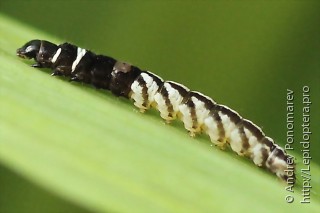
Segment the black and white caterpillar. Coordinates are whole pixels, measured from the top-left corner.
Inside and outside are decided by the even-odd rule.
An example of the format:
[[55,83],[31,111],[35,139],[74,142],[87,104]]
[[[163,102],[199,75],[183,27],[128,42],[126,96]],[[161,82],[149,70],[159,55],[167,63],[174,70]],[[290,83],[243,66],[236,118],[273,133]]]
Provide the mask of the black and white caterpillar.
[[91,84],[97,88],[109,90],[116,96],[122,96],[133,100],[134,104],[142,112],[152,107],[160,111],[160,116],[168,123],[178,118],[183,122],[185,127],[192,137],[199,133],[207,133],[214,144],[223,150],[229,144],[232,150],[239,155],[249,157],[257,166],[265,168],[290,184],[295,182],[295,174],[288,175],[288,168],[294,171],[294,162],[293,157],[287,154],[286,151],[273,142],[273,140],[265,135],[261,129],[250,121],[241,117],[237,112],[223,105],[217,103],[209,97],[197,92],[189,90],[187,87],[172,81],[165,81],[158,76],[148,71],[144,71],[135,66],[122,62],[116,60],[110,57],[102,55],[97,55],[90,51],[68,43],[57,45],[44,40],[32,40],[17,50],[17,55],[22,58],[33,59],[37,62],[31,67],[44,68],[49,68],[53,70],[52,75],[60,75],[70,77],[70,80]]

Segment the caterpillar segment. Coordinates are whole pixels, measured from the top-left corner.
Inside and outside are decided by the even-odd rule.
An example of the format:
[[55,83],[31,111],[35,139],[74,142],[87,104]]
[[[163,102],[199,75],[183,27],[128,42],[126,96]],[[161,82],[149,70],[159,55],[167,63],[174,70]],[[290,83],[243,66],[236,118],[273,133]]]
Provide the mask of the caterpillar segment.
[[288,167],[287,158],[294,158],[287,154],[285,150],[273,142],[271,138],[267,137],[259,127],[252,122],[243,118],[235,111],[226,106],[216,103],[213,99],[198,92],[192,91],[183,85],[172,81],[165,81],[160,77],[148,71],[144,71],[133,65],[123,62],[118,61],[110,57],[102,55],[97,55],[90,51],[68,43],[57,45],[47,41],[41,40],[31,40],[17,50],[17,55],[22,58],[33,59],[37,62],[31,66],[41,68],[49,68],[53,70],[52,75],[60,75],[69,77],[71,81],[76,81],[91,84],[97,88],[109,90],[116,96],[122,96],[132,100],[135,105],[142,113],[153,107],[160,112],[160,116],[168,123],[176,119],[181,120],[192,138],[197,134],[206,133],[209,137],[213,144],[222,149],[229,145],[231,149],[239,155],[247,157],[251,159],[255,165],[265,168],[276,175],[281,179],[287,181],[289,177],[291,182],[295,183],[295,175],[291,176],[287,175],[286,171]]

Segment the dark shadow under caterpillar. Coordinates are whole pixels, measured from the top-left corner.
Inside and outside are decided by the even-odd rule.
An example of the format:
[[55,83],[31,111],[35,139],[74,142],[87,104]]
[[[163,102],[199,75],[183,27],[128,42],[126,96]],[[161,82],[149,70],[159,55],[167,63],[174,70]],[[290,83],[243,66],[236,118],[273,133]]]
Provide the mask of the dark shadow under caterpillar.
[[[37,62],[31,67],[44,68],[49,68],[53,70],[52,75],[60,75],[70,77],[70,80],[91,84],[97,88],[109,90],[116,96],[122,96],[133,100],[135,105],[142,112],[152,107],[156,109],[160,112],[160,116],[168,123],[173,120],[178,118],[183,122],[185,127],[192,137],[201,132],[208,134],[212,142],[220,148],[224,149],[226,145],[230,145],[231,149],[239,155],[249,157],[257,166],[265,168],[276,175],[283,180],[290,184],[295,184],[295,165],[293,157],[287,154],[286,151],[274,143],[272,139],[266,136],[260,128],[250,121],[241,117],[238,113],[223,105],[217,103],[210,98],[198,92],[192,91],[186,87],[175,82],[162,80],[160,77],[148,71],[144,71],[135,66],[119,61],[107,56],[94,54],[93,52],[68,43],[57,45],[44,40],[31,40],[22,47],[17,50],[17,55],[22,58],[33,59]],[[292,171],[289,176],[288,170]]]

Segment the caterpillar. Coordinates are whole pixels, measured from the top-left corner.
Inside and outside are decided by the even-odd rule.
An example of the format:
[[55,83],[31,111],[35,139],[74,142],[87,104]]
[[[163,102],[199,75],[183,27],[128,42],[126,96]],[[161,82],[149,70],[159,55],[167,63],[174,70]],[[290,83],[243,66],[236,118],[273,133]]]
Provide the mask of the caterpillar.
[[193,138],[198,133],[206,133],[212,142],[221,149],[225,149],[229,145],[234,152],[241,156],[249,157],[256,166],[265,168],[283,180],[295,184],[295,172],[288,173],[288,168],[295,168],[293,156],[288,155],[285,150],[275,143],[271,138],[266,136],[262,130],[252,122],[243,118],[235,111],[224,105],[219,104],[209,97],[202,94],[200,92],[192,91],[184,85],[171,81],[165,81],[160,77],[153,73],[139,69],[139,68],[128,63],[118,61],[111,57],[102,55],[98,55],[86,49],[81,48],[69,43],[65,43],[57,45],[45,40],[31,40],[16,51],[18,57],[29,59],[34,59],[36,63],[30,66],[37,68],[49,68],[53,70],[52,76],[64,76],[69,77],[71,81],[76,81],[90,84],[97,88],[109,90],[116,96],[122,96],[132,100],[137,108],[142,112],[154,107],[160,112],[160,116],[168,123],[176,119],[180,119],[183,123],[185,128]]

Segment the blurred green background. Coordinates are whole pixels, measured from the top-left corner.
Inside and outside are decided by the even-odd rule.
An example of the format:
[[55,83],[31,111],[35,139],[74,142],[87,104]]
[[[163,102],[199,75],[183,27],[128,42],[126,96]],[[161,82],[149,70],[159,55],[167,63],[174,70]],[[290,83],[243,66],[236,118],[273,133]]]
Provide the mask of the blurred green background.
[[[237,110],[242,116],[251,120],[262,127],[264,131],[278,143],[283,145],[286,140],[286,92],[287,88],[295,91],[295,131],[296,135],[295,152],[290,152],[296,156],[301,155],[299,141],[301,137],[301,127],[302,87],[307,84],[311,90],[310,94],[313,102],[311,116],[311,123],[313,132],[311,153],[314,162],[320,165],[319,144],[320,136],[315,130],[319,129],[320,115],[315,113],[316,105],[319,110],[320,82],[320,50],[320,1],[196,1],[65,1],[23,1],[1,0],[0,5],[0,12],[24,23],[61,39],[95,51],[132,63],[143,69],[148,69],[164,78],[176,81],[210,96],[218,102]],[[9,208],[10,204],[5,202],[4,197],[12,195],[19,187],[2,187],[21,185],[28,193],[27,198],[31,201],[42,197],[44,201],[60,206],[61,212],[73,212],[85,211],[56,197],[26,181],[6,168],[1,167],[0,178],[2,190],[0,198],[0,208]]]

